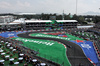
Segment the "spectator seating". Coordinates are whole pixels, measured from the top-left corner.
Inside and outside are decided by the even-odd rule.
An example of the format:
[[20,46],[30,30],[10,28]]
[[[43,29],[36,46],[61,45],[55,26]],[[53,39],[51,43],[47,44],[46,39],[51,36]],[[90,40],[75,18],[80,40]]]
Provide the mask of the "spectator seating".
[[[47,66],[47,64],[42,62],[37,59],[31,58],[33,57],[29,56],[28,55],[23,53],[20,47],[18,47],[13,44],[12,45],[13,41],[11,42],[10,43],[10,39],[1,37],[0,40],[0,66],[4,65],[5,66],[7,65],[12,66],[16,65],[23,66],[37,66],[35,65],[43,66]],[[7,42],[7,40],[8,40],[8,41]],[[34,61],[35,60],[35,63]]]

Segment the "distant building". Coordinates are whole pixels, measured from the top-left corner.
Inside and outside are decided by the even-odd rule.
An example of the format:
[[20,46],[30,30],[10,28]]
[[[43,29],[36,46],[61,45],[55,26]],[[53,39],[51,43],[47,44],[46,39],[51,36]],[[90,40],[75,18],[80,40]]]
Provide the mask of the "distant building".
[[0,23],[9,23],[14,21],[14,17],[12,16],[0,16]]
[[0,30],[3,30],[8,29],[7,26],[7,24],[14,21],[14,17],[12,16],[0,16]]
[[92,18],[85,18],[85,21],[90,22],[94,19]]

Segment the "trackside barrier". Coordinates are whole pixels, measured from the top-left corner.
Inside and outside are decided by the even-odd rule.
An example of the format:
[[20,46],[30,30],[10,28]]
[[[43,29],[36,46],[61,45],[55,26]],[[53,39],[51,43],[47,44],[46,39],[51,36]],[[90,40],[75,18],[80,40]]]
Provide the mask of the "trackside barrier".
[[32,30],[31,31],[32,33]]
[[42,31],[44,31],[43,29]]
[[89,57],[88,60],[95,66],[96,66],[96,65]]
[[100,53],[95,43],[93,43],[94,48],[96,52],[98,58],[100,61]]

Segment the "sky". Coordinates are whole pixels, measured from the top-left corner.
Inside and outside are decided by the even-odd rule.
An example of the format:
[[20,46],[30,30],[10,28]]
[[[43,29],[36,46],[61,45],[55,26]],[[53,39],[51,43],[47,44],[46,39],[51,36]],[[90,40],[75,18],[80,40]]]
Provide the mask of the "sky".
[[[29,12],[34,13],[38,13],[36,14],[40,13],[38,14],[43,13],[53,13],[62,14],[62,13],[64,9],[64,13],[67,14],[71,13],[72,14],[76,14],[76,0],[0,0],[0,13],[12,13],[19,12],[23,12],[28,13],[26,12],[31,13]],[[100,13],[100,8],[99,10],[100,6],[100,0],[77,0],[77,14],[87,14],[91,13],[89,14],[93,13],[98,14]]]

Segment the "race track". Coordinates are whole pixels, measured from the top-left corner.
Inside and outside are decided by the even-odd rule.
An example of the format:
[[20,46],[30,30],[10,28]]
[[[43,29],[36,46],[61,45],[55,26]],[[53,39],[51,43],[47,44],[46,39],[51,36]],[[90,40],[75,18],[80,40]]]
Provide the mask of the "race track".
[[19,37],[25,38],[38,39],[51,40],[60,42],[66,45],[67,47],[66,54],[72,66],[80,66],[78,65],[85,66],[93,66],[92,62],[91,64],[90,62],[85,55],[83,51],[80,46],[76,44],[69,41],[68,41],[61,39],[53,38],[49,38],[45,37],[47,38],[43,37],[35,37],[29,36],[29,34],[34,33],[40,33],[38,32],[28,32],[24,33],[18,34]]

